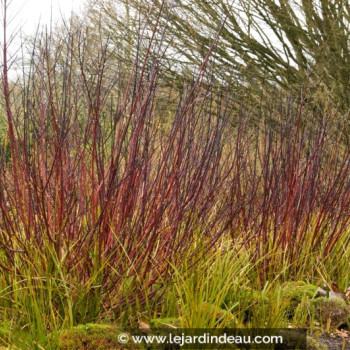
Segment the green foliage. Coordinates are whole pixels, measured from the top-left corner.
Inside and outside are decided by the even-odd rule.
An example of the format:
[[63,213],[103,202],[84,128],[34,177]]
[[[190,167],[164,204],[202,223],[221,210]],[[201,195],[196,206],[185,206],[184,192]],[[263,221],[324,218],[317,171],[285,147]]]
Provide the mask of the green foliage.
[[317,286],[307,283],[303,281],[291,281],[283,284],[282,287],[282,297],[289,300],[288,312],[290,316],[294,316],[293,315],[296,309],[303,299],[311,299],[315,297],[317,289]]
[[185,261],[181,270],[176,270],[176,281],[175,286],[178,296],[178,303],[180,326],[183,328],[210,328],[227,326],[232,320],[231,311],[237,307],[237,304],[231,305],[228,311],[221,308],[225,300],[233,285],[236,285],[243,281],[247,283],[245,276],[250,265],[242,265],[243,260],[237,258],[236,254],[231,251],[223,253],[223,246],[211,255],[207,255],[201,258],[194,268],[189,267]]
[[301,301],[297,306],[292,315],[289,312],[288,317],[293,316],[292,321],[293,325],[297,327],[308,328],[309,326],[312,331],[313,327],[315,318],[315,309],[312,304],[311,300],[305,296],[304,296]]
[[6,344],[9,340],[11,336],[11,334],[10,330],[11,326],[8,322],[4,320],[0,325],[0,345],[6,345]]
[[251,308],[248,309],[248,318],[246,322],[249,327],[258,328],[283,328],[287,327],[287,310],[289,305],[289,301],[282,296],[282,291],[281,286],[277,283],[266,283],[262,290],[260,292],[260,296],[257,302],[253,304]]
[[225,299],[224,306],[228,307],[235,304],[239,301],[240,308],[245,309],[250,307],[258,303],[262,303],[267,304],[269,303],[269,299],[267,295],[262,296],[261,292],[249,286],[243,285],[241,286],[237,285],[229,291]]

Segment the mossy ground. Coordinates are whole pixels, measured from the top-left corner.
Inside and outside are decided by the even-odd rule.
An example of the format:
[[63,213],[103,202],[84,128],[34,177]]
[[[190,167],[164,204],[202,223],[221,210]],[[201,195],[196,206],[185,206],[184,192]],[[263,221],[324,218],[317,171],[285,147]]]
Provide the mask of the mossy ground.
[[77,326],[71,329],[60,332],[58,343],[58,350],[101,350],[142,349],[142,347],[134,344],[121,344],[118,339],[118,335],[123,332],[123,331],[116,327],[108,325],[96,324],[86,324]]
[[307,349],[310,350],[327,350],[327,346],[321,343],[315,339],[309,336],[307,338]]

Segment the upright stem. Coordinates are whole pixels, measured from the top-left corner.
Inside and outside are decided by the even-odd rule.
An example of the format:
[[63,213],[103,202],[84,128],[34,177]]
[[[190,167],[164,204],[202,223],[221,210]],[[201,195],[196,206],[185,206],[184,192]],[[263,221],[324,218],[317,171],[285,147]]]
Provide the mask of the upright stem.
[[[22,194],[19,185],[17,164],[20,160],[19,152],[14,130],[13,120],[13,116],[11,108],[8,74],[7,47],[7,0],[4,0],[3,4],[4,8],[3,29],[3,74],[4,86],[3,84],[5,102],[8,125],[9,138],[10,142],[11,152],[12,165],[14,180],[15,191],[16,201],[19,205],[20,210],[19,213],[24,224],[26,223],[22,204],[21,206]],[[22,171],[21,176],[21,183],[24,184],[24,177]],[[29,234],[27,231],[27,235]]]

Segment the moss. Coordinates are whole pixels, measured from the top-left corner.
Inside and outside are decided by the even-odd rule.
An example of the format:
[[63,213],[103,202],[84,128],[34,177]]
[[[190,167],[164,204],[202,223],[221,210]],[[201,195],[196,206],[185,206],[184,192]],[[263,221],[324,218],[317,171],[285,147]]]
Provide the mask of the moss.
[[117,328],[109,325],[93,324],[88,324],[84,325],[80,325],[68,330],[62,331],[59,334],[59,343],[58,350],[105,350],[134,349],[142,349],[142,347],[131,344],[121,344],[118,340],[118,335],[122,332]]
[[322,344],[315,339],[309,336],[307,338],[307,349],[310,350],[327,350],[327,346],[323,344]]
[[317,290],[317,286],[307,283],[303,281],[294,281],[283,284],[282,289],[282,298],[289,299],[290,303],[287,312],[289,316],[293,316],[295,311],[302,300],[308,299],[312,299],[316,294]]
[[269,303],[269,298],[265,295],[263,295],[261,291],[254,290],[254,289],[247,286],[243,286],[235,289],[230,290],[230,292],[225,296],[224,302],[221,306],[222,309],[229,309],[238,302],[242,309],[244,308],[248,308],[252,305],[258,304],[262,303],[267,304]]
[[314,303],[316,311],[316,318],[324,325],[328,325],[328,323],[331,328],[335,328],[339,326],[343,323],[346,322],[350,315],[350,308],[343,299],[337,298],[329,299],[325,297],[321,297],[314,300],[313,304]]

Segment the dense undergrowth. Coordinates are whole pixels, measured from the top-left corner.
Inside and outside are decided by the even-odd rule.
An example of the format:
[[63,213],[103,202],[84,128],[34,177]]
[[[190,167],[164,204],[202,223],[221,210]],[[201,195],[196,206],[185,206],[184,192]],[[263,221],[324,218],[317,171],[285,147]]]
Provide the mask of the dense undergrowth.
[[6,63],[3,72],[3,97],[6,122],[2,122],[0,189],[0,317],[4,321],[0,329],[0,342],[20,348],[57,348],[59,331],[81,324],[107,323],[129,328],[145,320],[156,326],[172,323],[182,327],[266,327],[307,326],[312,315],[301,312],[293,318],[288,311],[290,300],[283,296],[283,285],[289,281],[304,281],[317,285],[334,282],[343,290],[349,285],[350,151],[345,135],[335,127],[333,109],[318,110],[307,105],[307,81],[300,96],[293,97],[279,90],[279,97],[264,96],[258,106],[249,105],[249,99],[233,93],[231,86],[219,88],[211,79],[208,53],[197,75],[178,92],[162,85],[162,63],[152,56],[158,32],[154,27],[143,56],[136,60],[127,81],[109,75],[114,56],[108,52],[109,42],[103,40],[97,57],[90,57],[87,34],[82,28],[71,30],[61,39],[43,35],[37,38],[29,68],[25,67],[25,78],[16,83],[9,82]]

